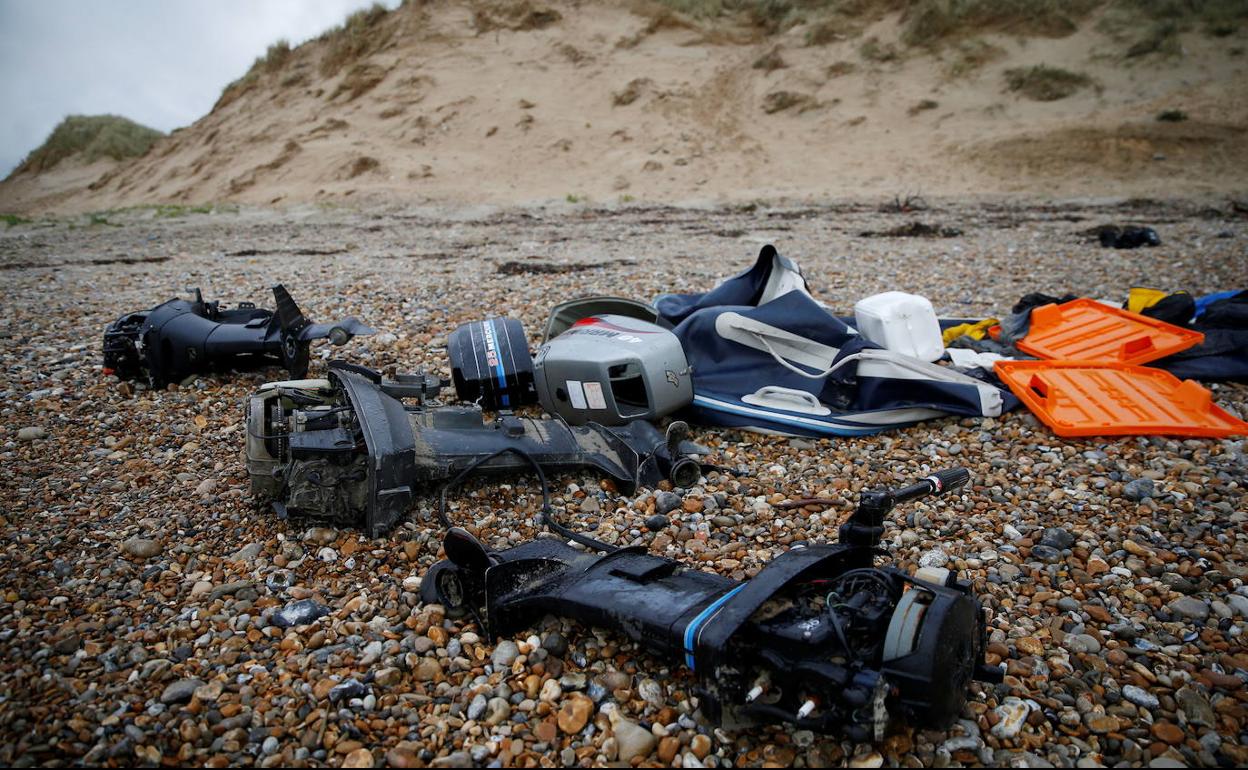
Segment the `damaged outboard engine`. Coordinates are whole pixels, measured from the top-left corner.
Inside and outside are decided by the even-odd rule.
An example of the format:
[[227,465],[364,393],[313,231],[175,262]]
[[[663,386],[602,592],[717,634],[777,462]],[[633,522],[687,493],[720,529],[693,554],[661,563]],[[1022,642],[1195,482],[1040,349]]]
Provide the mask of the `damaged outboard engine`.
[[249,398],[247,406],[247,464],[254,495],[272,501],[280,514],[294,513],[363,529],[374,537],[386,532],[406,514],[418,491],[470,471],[519,473],[536,467],[538,473],[591,467],[612,478],[624,492],[668,478],[680,487],[695,484],[703,468],[687,454],[697,448],[683,441],[688,427],[674,422],[666,435],[645,421],[609,428],[594,424],[572,427],[559,420],[524,418],[502,412],[494,422],[485,423],[480,406],[435,406],[429,403],[442,388],[439,379],[422,374],[385,378],[370,369],[331,361],[328,379],[269,383]]
[[550,612],[592,626],[617,628],[657,655],[681,661],[698,674],[700,709],[710,720],[732,727],[772,721],[821,732],[839,729],[856,741],[881,740],[894,716],[932,727],[947,725],[961,712],[971,680],[1001,681],[1001,670],[984,667],[985,612],[966,584],[958,583],[950,571],[927,568],[914,575],[875,563],[884,520],[895,504],[958,488],[970,479],[966,469],[945,470],[903,489],[864,492],[857,510],[841,528],[838,544],[795,547],[773,560],[751,580],[738,582],[647,553],[644,547],[621,548],[598,557],[548,537],[498,552],[489,551],[465,529],[451,529],[444,542],[447,559],[434,565],[422,580],[423,600],[444,604],[451,613],[472,614],[491,637],[518,632]]
[[105,329],[103,350],[105,371],[126,379],[145,378],[152,388],[161,388],[191,374],[248,363],[281,363],[294,378],[305,377],[308,367],[310,342],[327,337],[335,345],[343,345],[354,336],[372,334],[373,330],[352,317],[334,324],[316,324],[307,319],[284,287],[279,284],[272,288],[276,302],[276,311],[257,308],[252,302],[242,302],[232,309],[222,309],[218,302],[205,302],[197,288],[193,300],[172,299],[150,310],[124,314]]

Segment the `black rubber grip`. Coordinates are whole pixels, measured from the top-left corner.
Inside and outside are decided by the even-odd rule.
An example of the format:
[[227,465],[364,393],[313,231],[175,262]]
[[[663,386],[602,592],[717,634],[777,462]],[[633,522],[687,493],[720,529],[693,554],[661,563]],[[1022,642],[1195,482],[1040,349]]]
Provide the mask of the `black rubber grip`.
[[965,468],[952,468],[936,472],[925,479],[933,485],[932,494],[939,495],[958,489],[966,485],[970,480],[970,472]]
[[969,471],[964,468],[954,468],[940,471],[928,476],[913,484],[892,491],[893,499],[895,503],[899,504],[915,500],[930,495],[938,496],[961,487],[969,481],[970,477]]

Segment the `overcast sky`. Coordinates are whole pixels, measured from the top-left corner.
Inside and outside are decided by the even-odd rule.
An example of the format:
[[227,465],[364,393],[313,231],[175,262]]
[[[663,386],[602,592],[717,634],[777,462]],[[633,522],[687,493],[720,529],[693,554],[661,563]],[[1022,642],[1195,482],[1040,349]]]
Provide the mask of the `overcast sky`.
[[[241,76],[270,44],[284,37],[295,45],[341,23],[351,11],[373,4],[370,0],[0,0],[0,179],[7,175],[28,152],[40,145],[59,121],[69,114],[118,114],[165,132],[192,123],[210,110],[225,85]],[[385,5],[395,7],[399,0],[386,0]]]

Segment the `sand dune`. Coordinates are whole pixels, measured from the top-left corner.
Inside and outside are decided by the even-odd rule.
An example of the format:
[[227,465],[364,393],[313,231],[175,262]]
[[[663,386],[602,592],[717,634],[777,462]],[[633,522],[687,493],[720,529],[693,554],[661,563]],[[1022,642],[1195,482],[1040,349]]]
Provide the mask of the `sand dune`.
[[[966,48],[914,49],[899,44],[900,18],[886,14],[857,35],[809,46],[806,24],[769,37],[667,14],[642,4],[557,2],[470,8],[455,3],[409,4],[380,18],[348,52],[331,38],[307,43],[230,87],[209,115],[161,140],[142,158],[32,179],[20,174],[0,185],[0,211],[81,211],[153,203],[429,202],[518,204],[557,201],[733,202],[759,198],[817,200],[921,193],[926,196],[1084,196],[1223,195],[1243,193],[1248,159],[1248,61],[1239,38],[1185,33],[1181,55],[1131,57],[1090,18],[1075,34],[1056,39],[980,35],[974,41],[989,62],[968,66]],[[1007,71],[1041,64],[1056,65],[1088,76],[1088,84],[1060,101],[1036,101],[1007,89]],[[1173,124],[1155,119],[1163,110],[1181,110],[1189,119]]]

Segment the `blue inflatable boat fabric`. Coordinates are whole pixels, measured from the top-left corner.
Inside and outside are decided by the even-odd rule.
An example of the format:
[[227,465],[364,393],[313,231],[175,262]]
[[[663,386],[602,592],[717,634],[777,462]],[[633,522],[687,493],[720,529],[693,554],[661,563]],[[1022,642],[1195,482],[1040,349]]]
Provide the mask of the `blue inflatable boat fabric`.
[[[802,291],[791,291],[755,307],[774,269],[797,269],[768,246],[763,249],[755,265],[705,294],[663,295],[654,302],[661,316],[671,321],[692,367],[695,397],[688,417],[697,423],[738,427],[802,436],[850,436],[874,433],[946,415],[996,416],[1020,404],[1009,391],[938,366],[891,353],[868,341]],[[805,392],[815,397],[804,404],[757,398],[764,389]]]

